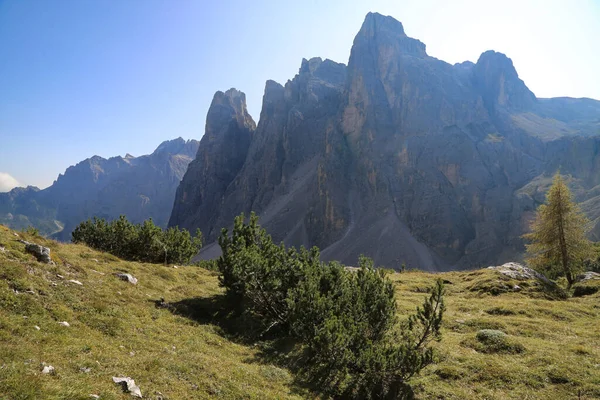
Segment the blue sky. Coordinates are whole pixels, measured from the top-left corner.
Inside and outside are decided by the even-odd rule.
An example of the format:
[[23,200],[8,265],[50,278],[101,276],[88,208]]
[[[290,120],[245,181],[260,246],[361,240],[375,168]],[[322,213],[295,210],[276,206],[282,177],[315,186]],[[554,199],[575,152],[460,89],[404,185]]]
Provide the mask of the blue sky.
[[271,78],[283,84],[297,73],[302,58],[318,56],[346,63],[354,37],[368,10],[390,15],[402,22],[408,35],[424,42],[430,55],[451,63],[477,59],[482,52],[489,49],[500,51],[511,57],[521,77],[538,97],[570,96],[600,98],[600,0],[557,1],[551,0],[534,1],[334,0],[275,1],[67,0],[0,0],[0,192],[16,184],[46,187],[69,166],[90,156],[140,155],[150,153],[161,141],[178,137],[201,139],[204,129],[205,117],[214,92],[235,87],[245,92],[252,117],[258,120],[265,81]]

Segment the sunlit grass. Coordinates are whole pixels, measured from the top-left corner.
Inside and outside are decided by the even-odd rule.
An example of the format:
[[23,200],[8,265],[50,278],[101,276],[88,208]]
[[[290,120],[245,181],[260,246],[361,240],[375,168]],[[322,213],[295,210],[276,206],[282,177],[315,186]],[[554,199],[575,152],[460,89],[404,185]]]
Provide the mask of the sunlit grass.
[[[221,293],[215,273],[195,267],[172,268],[159,265],[124,262],[111,255],[97,252],[80,245],[65,245],[20,233],[21,237],[50,247],[56,266],[42,264],[26,253],[12,232],[0,225],[0,273],[0,399],[90,399],[89,394],[98,394],[103,399],[129,399],[112,381],[111,376],[131,376],[149,398],[184,399],[222,398],[227,399],[285,399],[315,397],[296,384],[290,372],[261,358],[260,346],[236,343],[217,326],[208,322],[199,322],[156,305],[163,299],[167,305],[185,300],[213,297]],[[600,330],[598,326],[600,310],[600,294],[552,301],[554,295],[534,286],[523,285],[521,293],[503,289],[514,287],[515,282],[503,279],[492,270],[435,274],[412,271],[388,275],[396,283],[400,315],[410,313],[423,299],[437,277],[447,280],[446,314],[443,340],[436,345],[439,362],[427,368],[414,381],[418,397],[425,399],[577,399],[580,391],[582,399],[600,398]],[[506,333],[512,342],[522,346],[523,352],[484,352],[477,344],[476,334],[481,329],[497,329]],[[116,279],[114,273],[128,271],[140,280],[137,286]],[[43,361],[56,367],[56,375],[41,375]],[[84,286],[68,283],[71,278],[82,282]],[[60,326],[59,321],[68,321],[71,327]]]

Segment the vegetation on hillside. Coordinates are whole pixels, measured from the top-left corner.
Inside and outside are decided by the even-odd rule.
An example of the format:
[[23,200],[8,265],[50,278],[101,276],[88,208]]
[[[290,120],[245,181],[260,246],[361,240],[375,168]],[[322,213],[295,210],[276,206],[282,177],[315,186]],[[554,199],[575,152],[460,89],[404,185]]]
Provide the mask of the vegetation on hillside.
[[532,243],[526,245],[528,254],[527,262],[534,268],[554,279],[559,276],[565,276],[569,288],[573,285],[577,273],[583,269],[584,261],[590,257],[592,253],[591,243],[586,237],[589,221],[573,201],[571,193],[560,174],[556,173],[552,184],[546,196],[546,203],[539,206],[531,228],[532,232],[523,236]]
[[433,338],[439,338],[444,309],[443,296],[443,283],[438,281],[422,308],[404,322],[398,323],[394,286],[384,271],[376,269],[368,258],[361,258],[358,271],[349,271],[337,262],[321,263],[318,248],[297,250],[273,243],[270,236],[258,224],[258,217],[253,213],[246,225],[243,214],[236,217],[231,237],[225,228],[219,240],[223,253],[218,262],[220,284],[225,288],[230,310],[256,317],[264,329],[261,334],[271,333],[271,337],[289,337],[299,342],[303,360],[299,370],[304,378],[330,397],[350,399],[377,399],[409,397],[412,391],[408,385],[408,380],[434,361],[432,348],[428,345]]
[[[0,399],[89,399],[92,393],[109,400],[132,398],[112,382],[111,376],[129,376],[135,379],[146,399],[290,399],[315,398],[319,388],[313,388],[293,373],[296,369],[285,340],[248,338],[242,331],[252,325],[243,325],[227,311],[224,289],[219,287],[217,274],[197,267],[128,262],[80,244],[64,244],[23,233],[16,233],[0,225]],[[600,293],[561,301],[550,300],[541,285],[512,279],[493,270],[481,270],[431,274],[414,270],[386,275],[394,289],[398,315],[411,315],[438,277],[446,281],[445,310],[442,326],[443,341],[430,343],[437,353],[437,361],[411,380],[417,398],[456,400],[589,399],[600,398],[600,331],[596,328],[600,314]],[[21,239],[50,247],[55,265],[41,263],[25,251]],[[501,343],[479,341],[477,333],[484,329],[500,330],[506,334]],[[126,271],[138,278],[137,286],[121,281],[113,274]],[[56,374],[42,374],[42,362],[55,366]],[[502,288],[520,285],[521,291],[507,291]],[[60,326],[59,321],[68,321],[71,327]],[[69,280],[78,280],[82,285],[72,284]]]
[[176,227],[169,228],[164,230],[154,224],[151,218],[140,224],[131,224],[123,214],[119,219],[108,222],[104,219],[96,218],[82,222],[75,229],[72,234],[72,242],[81,243],[98,250],[104,251],[126,260],[155,263],[170,263],[185,264],[189,263],[192,257],[198,253],[202,245],[202,234],[198,229],[194,238],[187,230],[181,230]]

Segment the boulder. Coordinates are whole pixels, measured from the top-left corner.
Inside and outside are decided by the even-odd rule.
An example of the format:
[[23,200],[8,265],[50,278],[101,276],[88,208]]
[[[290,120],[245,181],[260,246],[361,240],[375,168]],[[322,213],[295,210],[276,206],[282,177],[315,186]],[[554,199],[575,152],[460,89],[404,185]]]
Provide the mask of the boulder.
[[44,263],[48,263],[52,262],[50,255],[50,249],[34,243],[30,243],[25,241],[20,241],[25,244],[25,250],[30,253],[34,255],[37,259],[39,261]]
[[589,271],[586,272],[577,276],[576,281],[578,282],[582,282],[590,280],[600,280],[600,273]]
[[126,281],[132,284],[136,285],[138,281],[137,278],[133,277],[131,274],[127,273],[119,273],[115,275],[121,279],[121,280]]
[[45,374],[53,374],[55,373],[55,369],[54,367],[50,365],[47,365],[43,367],[42,373]]
[[124,392],[130,393],[134,397],[142,398],[142,394],[140,388],[136,385],[134,380],[129,377],[113,377],[113,382],[121,386]]
[[514,279],[519,280],[527,280],[534,279],[542,281],[545,283],[550,284],[552,283],[548,278],[536,271],[530,268],[514,262],[509,262],[499,266],[491,266],[487,268],[489,269],[497,271],[502,274]]

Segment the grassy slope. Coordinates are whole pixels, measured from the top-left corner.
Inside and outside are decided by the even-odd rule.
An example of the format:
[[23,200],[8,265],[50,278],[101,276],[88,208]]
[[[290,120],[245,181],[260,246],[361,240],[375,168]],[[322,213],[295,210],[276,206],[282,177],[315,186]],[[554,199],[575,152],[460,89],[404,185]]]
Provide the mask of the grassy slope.
[[[14,233],[0,225],[0,262],[0,399],[90,399],[89,394],[99,394],[104,399],[128,399],[112,382],[111,377],[124,375],[133,377],[146,397],[158,398],[159,392],[168,399],[224,398],[229,399],[283,399],[304,398],[309,395],[296,385],[288,371],[261,360],[259,347],[233,343],[214,325],[196,321],[155,306],[155,301],[163,297],[169,304],[189,299],[210,298],[221,293],[214,274],[195,267],[170,268],[158,265],[129,263],[79,245],[64,245],[19,233],[20,237],[50,246],[56,266],[40,264],[24,252]],[[509,293],[493,296],[472,290],[506,284],[492,271],[442,273],[448,282],[447,310],[443,341],[437,345],[441,362],[426,369],[414,382],[419,398],[476,399],[575,399],[580,389],[583,399],[600,398],[600,330],[598,326],[600,299],[599,294],[565,301],[548,301],[539,293],[525,289],[520,293]],[[390,275],[397,284],[400,311],[408,312],[421,302],[436,275],[418,272]],[[469,347],[477,331],[483,328],[502,329],[527,349],[521,354],[482,354]],[[120,281],[113,274],[120,271],[130,272],[140,280],[137,286]],[[55,376],[41,374],[41,361],[56,367]],[[80,280],[84,286],[68,283],[69,279]],[[69,321],[70,327],[59,326],[58,321]],[[79,372],[82,367],[92,368],[90,373]]]

